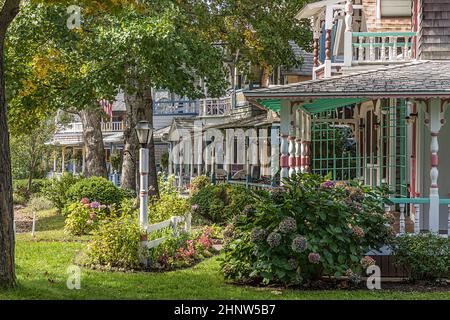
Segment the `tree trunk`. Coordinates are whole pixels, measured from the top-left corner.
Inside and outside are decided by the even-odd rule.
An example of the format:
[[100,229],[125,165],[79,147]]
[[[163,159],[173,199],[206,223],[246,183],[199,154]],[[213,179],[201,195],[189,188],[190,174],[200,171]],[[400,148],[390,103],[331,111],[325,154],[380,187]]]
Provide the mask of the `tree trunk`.
[[107,174],[105,154],[102,131],[101,130],[101,118],[99,110],[88,109],[80,111],[80,114],[83,126],[83,135],[86,151],[86,174],[88,177],[93,176],[98,176],[107,178]]
[[265,88],[269,87],[270,77],[270,67],[268,66],[262,66],[261,83],[261,87]]
[[15,242],[14,231],[14,219],[12,195],[12,186],[11,165],[9,139],[7,115],[6,93],[4,69],[4,42],[7,29],[10,24],[18,13],[20,0],[6,0],[0,12],[0,288],[11,288],[16,286],[14,259],[14,246]]
[[[150,86],[138,80],[132,80],[128,85],[129,89],[124,91],[125,97],[126,111],[126,127],[124,131],[124,138],[125,146],[124,157],[122,165],[121,187],[128,188],[139,191],[139,145],[135,129],[136,125],[139,121],[146,120],[153,124],[153,103]],[[156,170],[154,142],[153,138],[148,146],[149,150],[149,194],[159,196],[157,173]]]

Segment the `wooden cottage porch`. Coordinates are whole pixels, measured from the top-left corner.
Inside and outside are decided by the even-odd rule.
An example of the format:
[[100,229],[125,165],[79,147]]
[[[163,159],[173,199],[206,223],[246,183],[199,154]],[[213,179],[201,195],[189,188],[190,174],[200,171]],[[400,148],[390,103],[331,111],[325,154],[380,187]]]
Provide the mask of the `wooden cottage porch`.
[[[414,233],[427,230],[435,233],[450,234],[450,209],[449,190],[450,173],[445,166],[438,167],[439,144],[447,146],[450,136],[445,125],[450,98],[450,62],[415,61],[410,63],[341,76],[247,92],[247,99],[261,107],[277,111],[280,115],[281,158],[281,181],[297,172],[311,172],[324,175],[330,174],[334,180],[358,179],[369,185],[377,186],[388,185],[393,192],[392,203],[386,210],[397,210],[399,214],[399,233],[406,233],[407,219],[411,219]],[[445,148],[441,149],[446,163],[450,160]],[[444,135],[439,135],[441,128]],[[439,180],[439,169],[442,174]]]

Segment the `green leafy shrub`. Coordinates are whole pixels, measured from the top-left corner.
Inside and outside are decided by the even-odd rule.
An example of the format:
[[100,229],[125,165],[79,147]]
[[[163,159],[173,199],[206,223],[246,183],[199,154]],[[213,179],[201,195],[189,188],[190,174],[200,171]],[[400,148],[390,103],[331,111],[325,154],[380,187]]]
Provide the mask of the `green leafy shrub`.
[[50,181],[46,179],[33,179],[32,182],[30,190],[28,190],[28,179],[21,179],[17,180],[13,180],[13,193],[20,196],[28,201],[33,195],[38,196],[39,196],[44,188],[45,187],[50,183]]
[[102,222],[97,230],[93,232],[92,238],[87,247],[83,264],[93,267],[121,269],[130,270],[136,270],[141,269],[140,259],[146,259],[146,251],[142,250],[140,243],[141,231],[136,217],[122,216],[121,217],[108,219]]
[[[83,178],[75,176],[70,173],[63,173],[60,178],[54,178],[50,180],[48,184],[44,185],[42,189],[42,195],[51,201],[57,209],[61,212],[66,204],[70,203],[68,192],[70,188],[78,182],[83,180]],[[80,200],[81,198],[77,200],[76,201]]]
[[137,197],[136,191],[132,189],[124,188],[119,189],[121,190],[122,194],[124,199],[132,199]]
[[149,210],[149,219],[150,223],[155,223],[163,221],[169,219],[173,216],[181,216],[185,214],[190,211],[190,207],[189,202],[186,198],[181,197],[173,185],[174,177],[172,176],[165,182],[161,176],[160,178],[159,187],[160,193],[160,197],[156,198],[150,199]]
[[69,188],[67,192],[67,198],[72,202],[81,201],[79,200],[83,198],[87,198],[91,201],[99,202],[105,205],[118,204],[125,198],[125,192],[119,188],[115,186],[112,182],[102,177],[91,177],[89,178],[80,180]]
[[234,216],[240,213],[246,206],[254,201],[249,190],[247,190],[244,186],[225,184],[214,185],[210,184],[204,186],[191,196],[190,199],[191,205],[196,206],[195,214],[214,223],[220,224],[229,221]]
[[393,251],[396,263],[403,266],[407,269],[411,280],[420,280],[433,281],[450,277],[450,239],[428,233],[416,235],[403,235],[396,238],[393,247]]
[[27,199],[22,195],[17,193],[13,193],[13,205],[22,205],[22,206],[26,205],[27,201]]
[[222,269],[226,278],[241,281],[258,281],[267,284],[271,282],[287,284],[296,284],[309,280],[314,280],[325,274],[339,277],[345,274],[356,274],[373,262],[370,258],[363,255],[372,248],[378,248],[389,243],[392,235],[392,228],[385,226],[389,219],[383,212],[384,191],[362,186],[356,183],[335,183],[317,175],[304,174],[293,177],[284,187],[273,188],[255,196],[253,208],[247,208],[241,215],[234,218],[232,226],[225,230],[225,255],[221,263]]
[[211,230],[206,228],[193,233],[182,232],[176,237],[171,236],[156,248],[150,249],[150,254],[151,268],[166,271],[189,266],[214,254],[213,244]]
[[190,193],[193,194],[197,193],[200,190],[207,186],[211,185],[212,182],[211,181],[210,177],[209,177],[205,175],[201,175],[196,177],[192,180],[190,187]]
[[110,218],[127,217],[137,217],[137,205],[135,199],[124,199],[120,205],[115,205],[115,204],[107,206],[95,201],[91,202],[86,198],[82,198],[79,202],[75,202],[65,207],[64,210],[67,216],[65,222],[65,231],[73,235],[82,235],[91,233],[93,231],[98,229],[103,220]]
[[97,229],[101,220],[110,214],[107,211],[107,207],[97,202],[90,203],[87,198],[83,198],[80,202],[76,202],[69,205],[65,208],[67,215],[64,228],[66,232],[77,236],[81,235],[88,234],[93,230]]

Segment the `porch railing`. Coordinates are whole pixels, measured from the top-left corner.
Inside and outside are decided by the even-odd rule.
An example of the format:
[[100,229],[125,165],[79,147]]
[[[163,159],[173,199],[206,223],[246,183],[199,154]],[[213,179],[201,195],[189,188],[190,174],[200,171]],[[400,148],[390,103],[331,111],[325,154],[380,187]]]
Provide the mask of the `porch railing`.
[[218,99],[212,98],[202,99],[200,102],[201,107],[200,111],[200,115],[203,116],[213,116],[228,115],[231,113],[232,107],[232,98],[230,97],[225,97],[221,98],[216,98]]
[[199,100],[176,100],[174,101],[164,101],[154,102],[153,107],[153,115],[171,115],[188,114],[192,114],[197,115],[199,112]]
[[[406,207],[408,204],[414,211],[414,233],[417,234],[421,232],[420,224],[421,210],[421,205],[427,204],[431,203],[429,198],[390,198],[391,203],[398,205],[400,210],[399,233],[404,235],[406,232]],[[447,236],[450,237],[450,199],[439,199],[439,205],[445,205],[448,207],[447,232]],[[389,212],[391,208],[389,204],[385,204],[385,211]],[[411,213],[413,210],[410,210]]]
[[[123,131],[124,125],[123,121],[114,121],[112,122],[103,122],[101,123],[101,127],[103,132],[119,132]],[[83,126],[81,122],[71,122],[73,123],[69,123],[61,130],[57,133],[79,133],[83,132]]]
[[349,66],[367,63],[381,63],[385,64],[406,62],[412,60],[413,50],[413,41],[416,36],[416,32],[352,32],[351,36],[347,36],[344,51],[344,65]]

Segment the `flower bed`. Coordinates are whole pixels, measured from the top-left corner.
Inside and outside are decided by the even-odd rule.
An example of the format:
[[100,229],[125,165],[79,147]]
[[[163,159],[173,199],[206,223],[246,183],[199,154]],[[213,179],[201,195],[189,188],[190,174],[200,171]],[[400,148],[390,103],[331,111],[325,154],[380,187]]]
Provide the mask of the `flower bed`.
[[176,237],[171,237],[165,241],[159,246],[150,250],[150,269],[157,271],[168,271],[191,266],[206,258],[213,256],[217,251],[213,246],[216,242],[216,230],[210,227],[206,227],[190,233],[182,232]]

